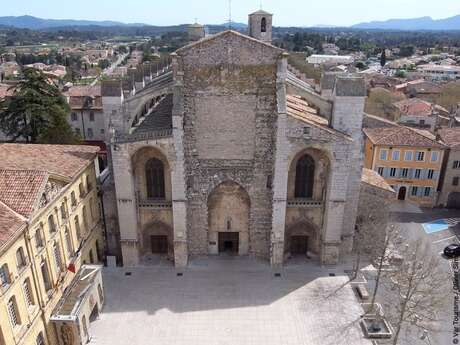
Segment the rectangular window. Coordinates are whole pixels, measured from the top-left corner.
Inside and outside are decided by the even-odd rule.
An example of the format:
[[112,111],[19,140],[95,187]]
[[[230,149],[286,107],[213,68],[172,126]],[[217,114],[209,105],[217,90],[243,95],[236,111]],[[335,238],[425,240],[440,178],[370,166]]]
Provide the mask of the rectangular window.
[[87,132],[88,130],[88,137],[91,138],[93,137],[93,132],[92,128],[88,128]]
[[44,247],[43,232],[42,228],[40,227],[41,228],[37,228],[35,235],[35,240],[37,250],[38,249],[40,249]]
[[438,151],[432,151],[431,154],[431,161],[434,162],[438,161],[438,157],[439,155]]
[[392,160],[395,161],[399,161],[400,157],[400,151],[398,150],[393,150],[392,153]]
[[52,233],[57,231],[56,226],[53,215],[50,215],[48,218],[48,223],[49,231]]
[[431,192],[431,187],[425,187],[424,192],[424,196],[426,197],[430,196]]
[[427,179],[433,179],[434,174],[434,170],[433,169],[429,169],[427,175]]
[[413,159],[413,152],[411,151],[406,151],[404,156],[404,160],[407,161],[412,161]]
[[452,183],[453,186],[458,186],[459,184],[459,177],[454,177]]
[[77,114],[73,112],[71,114],[71,120],[74,122],[78,121],[77,120]]
[[103,134],[105,133],[105,130],[104,129],[100,129],[100,133]]
[[384,167],[378,167],[377,171],[380,176],[383,176],[384,172]]
[[407,178],[408,176],[409,170],[408,168],[405,168],[401,169],[401,177],[403,178]]
[[418,187],[414,186],[415,187],[412,187],[411,195],[413,196],[417,196],[418,192]]
[[60,273],[62,269],[62,259],[59,244],[57,243],[55,243],[54,248],[54,255],[56,267],[56,271]]
[[421,169],[416,169],[415,171],[414,178],[416,179],[420,179],[421,177]]
[[66,228],[65,236],[67,248],[67,252],[69,257],[72,257],[74,254],[73,250],[73,246],[70,231],[67,229]]
[[380,152],[380,160],[387,160],[387,158],[388,150],[384,149],[381,149]]
[[16,303],[14,297],[10,299],[7,305],[8,313],[12,326],[15,327],[18,325],[19,325],[19,319],[18,317]]
[[45,342],[44,337],[42,332],[40,332],[37,337],[36,340],[36,345],[45,345]]
[[453,169],[459,169],[460,167],[460,161],[457,160],[453,162]]
[[10,277],[8,268],[7,264],[4,264],[4,265],[0,267],[0,280],[1,286],[5,286],[10,284]]
[[41,271],[44,284],[45,290],[48,291],[52,289],[51,278],[50,280],[49,272],[46,261],[44,259],[43,262],[41,264]]
[[425,153],[424,151],[417,151],[416,154],[416,161],[424,161]]
[[28,306],[32,306],[35,304],[34,301],[31,291],[31,287],[29,279],[28,278],[24,281],[23,286],[23,288],[26,301],[28,305]]
[[89,118],[90,122],[94,122],[95,118],[95,115],[93,111],[91,111],[90,114]]
[[396,168],[391,168],[390,171],[390,177],[395,177],[396,175]]
[[17,251],[16,254],[17,266],[18,270],[20,270],[26,266],[26,260],[23,249],[21,246]]

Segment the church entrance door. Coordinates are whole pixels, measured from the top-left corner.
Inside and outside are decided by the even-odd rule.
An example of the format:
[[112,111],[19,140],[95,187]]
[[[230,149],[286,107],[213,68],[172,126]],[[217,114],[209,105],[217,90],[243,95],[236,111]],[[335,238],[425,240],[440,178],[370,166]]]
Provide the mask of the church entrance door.
[[167,254],[168,252],[168,243],[167,236],[163,236],[159,235],[161,236],[151,236],[151,245],[152,253],[155,254]]
[[306,255],[308,250],[308,236],[292,236],[291,239],[291,248],[290,250],[292,255]]
[[239,242],[239,233],[237,232],[219,232],[218,237],[218,245],[219,253],[238,254]]

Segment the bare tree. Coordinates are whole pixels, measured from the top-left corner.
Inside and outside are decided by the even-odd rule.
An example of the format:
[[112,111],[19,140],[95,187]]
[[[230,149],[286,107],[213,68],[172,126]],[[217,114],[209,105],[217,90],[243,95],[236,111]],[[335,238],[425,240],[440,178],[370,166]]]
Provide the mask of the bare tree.
[[445,304],[446,288],[446,280],[449,279],[447,272],[441,268],[440,259],[432,254],[428,245],[422,241],[418,241],[411,246],[409,244],[401,253],[403,257],[403,263],[396,269],[388,274],[390,279],[392,288],[395,292],[387,302],[395,311],[395,315],[393,324],[395,328],[395,332],[393,340],[393,345],[397,345],[401,330],[405,324],[411,324],[424,331],[430,330],[430,324],[436,320],[436,311]]

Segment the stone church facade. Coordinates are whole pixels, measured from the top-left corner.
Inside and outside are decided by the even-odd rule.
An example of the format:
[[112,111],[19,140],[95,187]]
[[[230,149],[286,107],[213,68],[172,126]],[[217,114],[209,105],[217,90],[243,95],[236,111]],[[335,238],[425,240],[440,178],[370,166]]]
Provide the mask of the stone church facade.
[[251,37],[232,31],[226,31],[183,47],[172,55],[172,71],[158,77],[135,95],[125,100],[121,108],[112,112],[113,137],[110,144],[112,169],[115,185],[123,262],[125,266],[136,266],[153,255],[167,257],[178,267],[185,267],[190,257],[224,254],[245,255],[264,258],[277,267],[294,255],[315,258],[326,264],[336,264],[341,254],[351,250],[358,202],[362,167],[361,134],[363,110],[366,92],[363,79],[355,76],[337,76],[323,86],[324,93],[320,95],[289,73],[286,52],[270,44],[272,16],[260,10],[250,16]]

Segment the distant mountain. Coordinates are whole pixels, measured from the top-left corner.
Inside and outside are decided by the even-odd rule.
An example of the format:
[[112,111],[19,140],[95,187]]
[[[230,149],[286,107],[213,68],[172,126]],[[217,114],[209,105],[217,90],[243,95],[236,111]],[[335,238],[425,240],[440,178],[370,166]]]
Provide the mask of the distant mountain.
[[[248,26],[247,24],[243,23],[231,22],[231,26],[233,29],[242,30],[247,28]],[[224,27],[228,28],[229,26],[229,22],[218,25],[216,26]]]
[[105,27],[118,26],[145,26],[146,24],[135,23],[131,24],[127,24],[119,22],[113,21],[101,21],[79,20],[70,20],[65,19],[61,20],[53,19],[44,19],[26,15],[17,17],[13,16],[8,16],[0,17],[0,25],[13,27],[20,28],[36,30],[52,28],[59,27],[82,26],[101,26]]
[[396,30],[410,31],[413,30],[460,30],[460,15],[459,15],[443,19],[435,20],[430,17],[425,17],[409,19],[392,19],[384,21],[375,21],[353,25],[352,28],[361,29],[373,29]]

